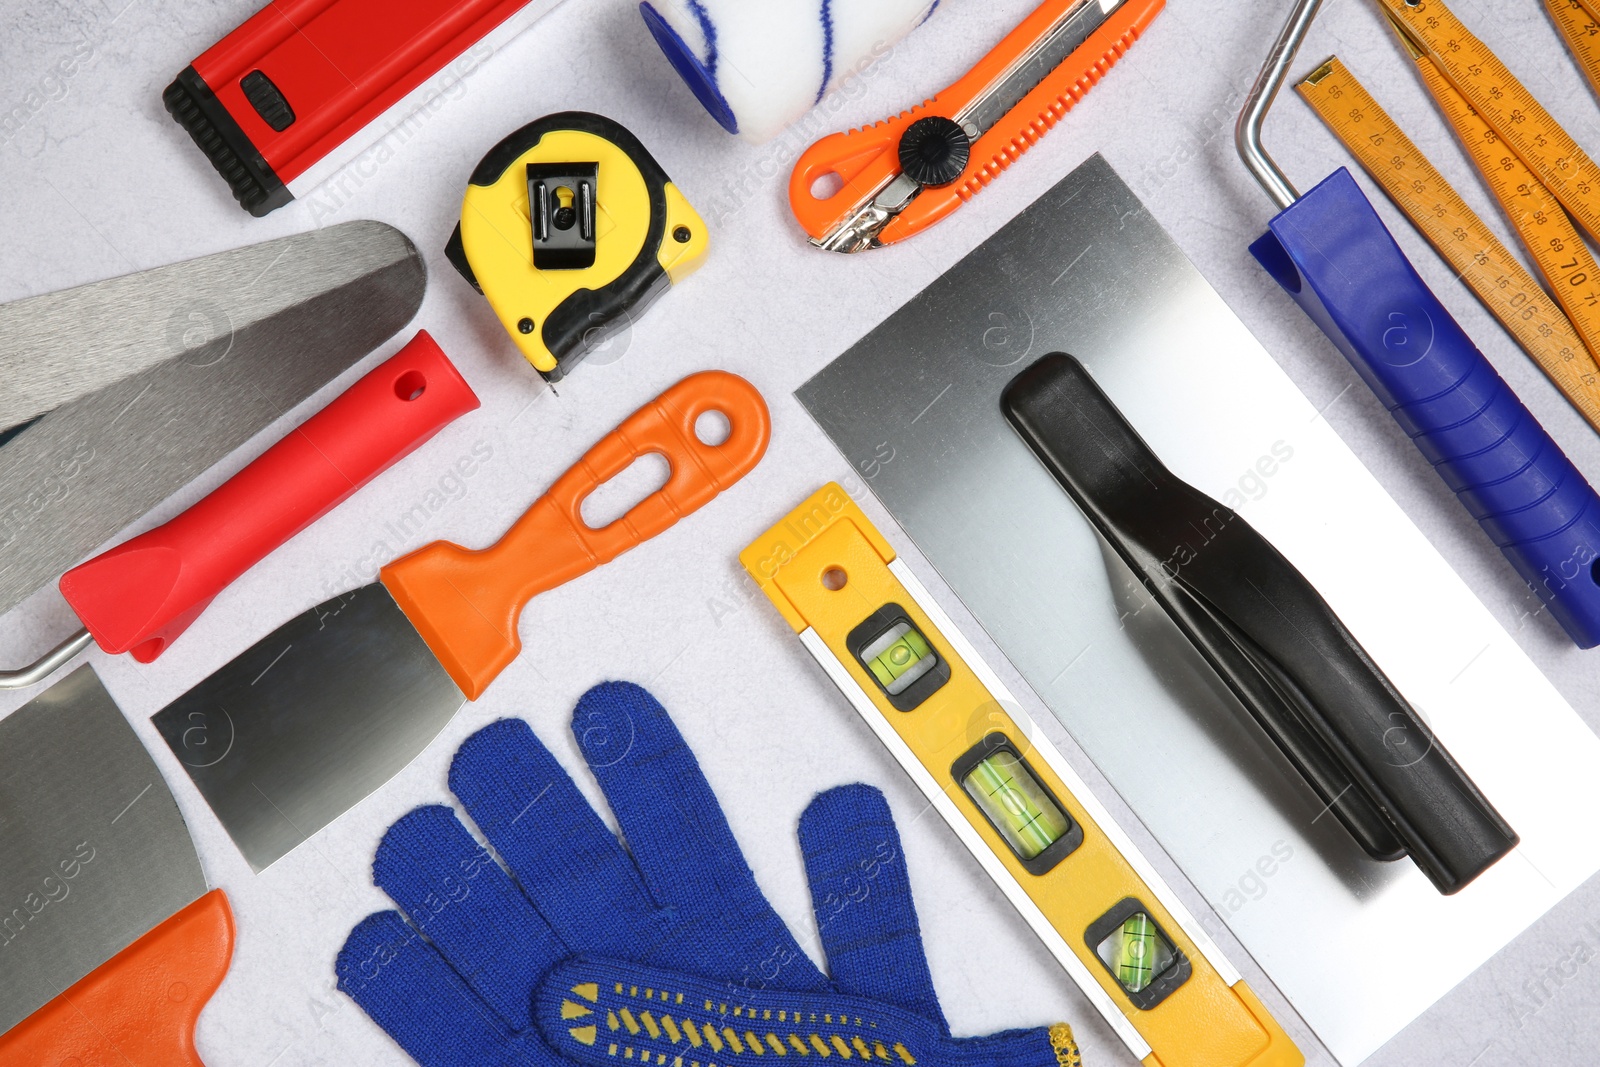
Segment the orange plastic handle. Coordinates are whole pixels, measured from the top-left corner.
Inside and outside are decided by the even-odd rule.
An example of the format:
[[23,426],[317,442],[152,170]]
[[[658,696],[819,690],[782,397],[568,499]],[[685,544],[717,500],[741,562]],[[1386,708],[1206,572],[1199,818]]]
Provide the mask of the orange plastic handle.
[[[518,621],[523,606],[536,595],[578,577],[665,530],[752,471],[765,452],[770,436],[769,410],[757,389],[730,372],[708,371],[686,377],[632,415],[585,454],[491,547],[475,551],[447,542],[435,542],[387,565],[379,578],[467,698],[474,701],[521,650]],[[668,482],[611,524],[599,529],[588,527],[579,511],[586,496],[639,458],[652,453],[663,455],[672,467]],[[721,412],[730,424],[727,438],[717,445],[704,444],[696,434],[696,421],[707,412]]]
[[223,980],[231,960],[235,933],[232,911],[222,890],[212,890],[161,923],[0,1037],[0,1063],[46,1067],[204,1067],[194,1046],[194,1030],[202,1009]]
[[[1046,0],[960,79],[925,102],[871,126],[827,136],[810,146],[799,158],[790,178],[789,199],[793,213],[810,237],[821,240],[901,171],[898,155],[899,138],[907,126],[923,117],[940,116],[953,119],[1082,0]],[[879,232],[879,244],[889,244],[913,235],[943,218],[979,192],[1057,123],[1122,57],[1164,7],[1165,0],[1127,0],[1075,50],[1009,112],[972,144],[970,159],[962,175],[949,185],[923,188],[909,206]],[[837,175],[842,184],[831,196],[819,198],[811,190],[828,174]]]

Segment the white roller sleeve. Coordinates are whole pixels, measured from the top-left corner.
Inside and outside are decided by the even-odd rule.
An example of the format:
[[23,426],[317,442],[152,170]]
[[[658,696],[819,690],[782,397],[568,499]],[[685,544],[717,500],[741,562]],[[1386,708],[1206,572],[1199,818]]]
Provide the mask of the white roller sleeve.
[[826,93],[856,69],[922,23],[937,7],[940,0],[646,0],[639,9],[665,54],[707,110],[727,129],[754,143],[765,142],[822,100]]

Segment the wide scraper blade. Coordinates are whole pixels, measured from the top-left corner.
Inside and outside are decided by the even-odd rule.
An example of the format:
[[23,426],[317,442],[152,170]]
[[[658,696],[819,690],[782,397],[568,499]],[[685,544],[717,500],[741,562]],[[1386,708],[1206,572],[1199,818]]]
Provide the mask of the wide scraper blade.
[[378,788],[426,748],[466,699],[382,584],[372,584],[326,602],[290,620],[154,716],[152,720],[253,868],[262,870]]

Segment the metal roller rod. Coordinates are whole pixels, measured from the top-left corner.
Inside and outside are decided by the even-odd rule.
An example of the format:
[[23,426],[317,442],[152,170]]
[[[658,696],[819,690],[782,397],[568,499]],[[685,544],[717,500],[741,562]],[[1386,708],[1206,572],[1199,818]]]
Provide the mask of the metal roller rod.
[[93,640],[91,634],[84,628],[27,667],[8,671],[0,671],[0,690],[27,688],[39,684],[90,646]]
[[1279,37],[1275,43],[1248,96],[1237,123],[1235,133],[1237,150],[1245,166],[1280,209],[1286,209],[1299,198],[1299,193],[1266,150],[1262,142],[1262,130],[1264,122],[1297,52],[1320,8],[1322,0],[1297,0]]

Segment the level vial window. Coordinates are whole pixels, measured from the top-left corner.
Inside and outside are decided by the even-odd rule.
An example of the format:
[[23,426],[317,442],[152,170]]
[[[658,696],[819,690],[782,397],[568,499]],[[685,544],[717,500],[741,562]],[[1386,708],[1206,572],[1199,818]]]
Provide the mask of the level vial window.
[[1001,750],[981,761],[966,777],[963,786],[1015,852],[1024,860],[1033,859],[1068,833],[1072,823],[1034,778],[1018,756],[1011,751]]
[[861,658],[888,694],[898,696],[937,665],[937,659],[923,636],[907,622],[899,622],[861,651]]
[[1176,960],[1176,952],[1149,917],[1141,911],[1127,918],[1097,946],[1097,954],[1110,970],[1120,984],[1131,993],[1139,993],[1150,987]]
[[1083,832],[1023,758],[1015,744],[1004,733],[993,732],[956,761],[951,770],[955,778],[985,818],[1030,874],[1043,875],[1076,849],[1083,842]]
[[1157,922],[1144,904],[1130,896],[1119,902],[1087,928],[1084,940],[1136,1008],[1147,1011],[1153,1009],[1184,984],[1192,974],[1192,964]]
[[848,649],[895,709],[902,712],[910,712],[920,707],[951,678],[951,665],[900,605],[890,603],[879,609],[851,630],[845,639]]

